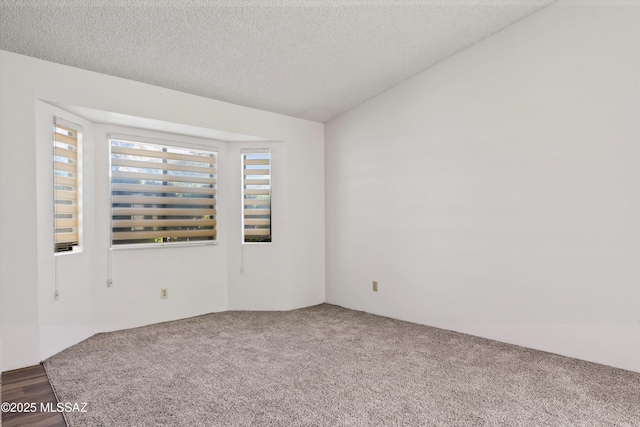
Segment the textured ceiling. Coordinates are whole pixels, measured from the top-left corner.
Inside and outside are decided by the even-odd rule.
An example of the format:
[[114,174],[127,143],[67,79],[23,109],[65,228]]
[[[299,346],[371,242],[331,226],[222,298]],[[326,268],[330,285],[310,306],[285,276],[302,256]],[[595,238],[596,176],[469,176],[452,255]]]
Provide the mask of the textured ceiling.
[[330,0],[287,1],[121,0],[0,0],[0,48],[33,57],[246,106],[322,122],[332,118],[547,5],[555,0],[426,0],[422,1]]

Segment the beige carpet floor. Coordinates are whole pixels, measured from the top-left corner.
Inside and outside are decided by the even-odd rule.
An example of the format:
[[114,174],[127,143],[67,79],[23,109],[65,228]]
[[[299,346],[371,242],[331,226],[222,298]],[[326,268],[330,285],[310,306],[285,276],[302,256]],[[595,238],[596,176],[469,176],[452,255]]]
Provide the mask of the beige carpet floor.
[[133,329],[97,335],[44,361],[58,399],[63,402],[87,402],[87,413],[66,413],[69,427],[100,426],[113,427],[140,426],[404,426],[640,426],[640,374],[444,330],[418,325],[325,304],[288,312],[225,312]]

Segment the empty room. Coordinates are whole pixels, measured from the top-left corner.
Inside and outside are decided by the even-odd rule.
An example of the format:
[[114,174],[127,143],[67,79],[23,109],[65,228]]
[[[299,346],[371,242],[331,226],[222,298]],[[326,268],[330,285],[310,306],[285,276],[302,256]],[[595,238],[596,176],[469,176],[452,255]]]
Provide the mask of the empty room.
[[2,372],[2,425],[15,426],[640,426],[640,0],[286,0],[34,1],[0,0],[0,368]]

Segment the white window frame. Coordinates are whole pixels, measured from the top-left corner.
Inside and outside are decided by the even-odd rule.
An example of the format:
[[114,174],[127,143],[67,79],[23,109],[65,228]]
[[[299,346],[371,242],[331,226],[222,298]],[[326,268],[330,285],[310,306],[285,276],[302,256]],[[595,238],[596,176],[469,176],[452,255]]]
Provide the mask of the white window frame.
[[[218,241],[217,234],[218,229],[217,224],[217,217],[216,206],[218,199],[217,192],[218,186],[217,181],[218,177],[217,170],[217,164],[219,148],[215,146],[181,141],[179,137],[170,140],[115,133],[108,134],[109,154],[110,210],[111,215],[110,238],[110,248],[116,250],[121,249],[171,247],[190,246],[217,245]],[[204,198],[196,197],[193,199],[201,203],[209,199],[213,203],[203,204],[201,208],[193,208],[194,211],[198,212],[197,216],[209,215],[199,211],[209,210],[214,218],[201,219],[208,222],[203,226],[212,227],[207,229],[213,231],[213,237],[206,233],[205,236],[214,238],[209,240],[171,241],[164,240],[173,237],[168,235],[164,236],[157,236],[163,241],[151,242],[136,242],[120,243],[114,244],[114,228],[123,228],[114,226],[114,216],[129,216],[127,215],[114,215],[114,204],[118,204],[117,198],[120,196],[113,193],[120,190],[114,190],[114,168],[114,164],[113,141],[125,141],[134,144],[151,146],[169,149],[176,151],[188,150],[193,152],[206,153],[213,155],[208,162],[201,162],[213,165],[209,181],[211,192],[203,192],[204,187],[198,187],[199,196]],[[184,205],[177,204],[175,199],[180,195],[186,194],[190,196],[197,194],[186,191],[173,192],[169,191],[158,191],[157,193],[171,194],[176,192],[176,195],[169,198],[173,199],[170,203],[176,203],[176,209],[187,211]],[[178,222],[195,221],[193,225],[189,225],[189,227],[198,226],[197,219],[153,219],[153,224],[162,224],[158,221],[171,221],[175,224]],[[136,203],[139,205],[163,205],[157,202],[158,196],[137,196],[140,197],[149,197],[149,203]],[[132,215],[132,218],[128,220],[123,220],[133,223],[137,221],[133,219],[133,216],[150,216],[148,215]],[[159,179],[153,181],[159,181],[165,183],[174,181]],[[192,186],[195,182],[189,182],[185,179],[184,183]],[[168,214],[156,216],[181,216],[180,214],[174,215]],[[196,157],[185,153],[184,157]],[[159,178],[168,175],[161,174],[157,174]],[[172,226],[154,225],[157,227],[170,227]],[[189,234],[188,233],[176,233],[175,237],[181,234]],[[153,226],[145,227],[141,226],[138,228],[149,228]],[[138,190],[137,193],[145,193]],[[174,159],[168,159],[172,161],[177,161]],[[158,155],[153,158],[160,158]],[[213,196],[210,198],[205,198],[208,196]]]
[[[52,135],[53,167],[53,214],[54,256],[82,252],[83,235],[82,230],[83,196],[82,180],[83,164],[82,158],[83,154],[82,146],[84,128],[80,125],[53,115]],[[75,239],[62,240],[62,243],[70,243],[70,249],[61,250],[58,241],[63,234],[77,235]],[[60,133],[55,129],[63,129],[75,134],[75,138]],[[66,170],[61,167],[65,164],[74,165],[73,170]],[[61,208],[64,206],[75,206],[74,212]],[[59,229],[71,229],[71,232],[63,232]],[[71,218],[62,218],[58,216],[71,215]],[[74,176],[61,176],[68,172]],[[75,179],[75,185],[71,182]]]
[[[241,238],[242,244],[269,244],[273,243],[273,223],[272,214],[273,200],[272,196],[273,188],[273,156],[270,148],[247,148],[241,150],[241,183],[242,188],[241,207]],[[261,156],[268,155],[268,174],[256,175],[261,177],[258,184],[247,183],[248,179],[245,171],[248,166],[252,168],[260,168],[261,165],[246,165],[246,155],[256,155]],[[261,241],[259,235],[254,234],[256,241],[247,241],[247,226],[263,227],[268,224],[268,238]],[[253,209],[264,211],[267,209],[253,208],[247,209],[247,200],[256,200],[261,196],[268,196],[263,199],[269,202],[265,204],[251,204],[250,206],[268,206],[268,214],[247,215]],[[247,216],[259,216],[262,218],[247,218]],[[257,187],[252,189],[246,189],[250,185]],[[247,194],[248,190],[256,190],[251,192],[255,194]]]

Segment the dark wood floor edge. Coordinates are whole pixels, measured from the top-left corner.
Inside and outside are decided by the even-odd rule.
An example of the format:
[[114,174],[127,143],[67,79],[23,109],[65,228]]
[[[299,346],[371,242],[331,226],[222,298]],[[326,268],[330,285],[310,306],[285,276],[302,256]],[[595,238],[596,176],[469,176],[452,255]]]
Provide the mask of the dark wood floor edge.
[[[6,374],[10,375],[18,372],[24,370],[31,369],[39,365],[37,363],[36,365],[24,366],[24,367],[12,369],[0,372],[0,375],[6,375]],[[43,362],[40,362],[40,366],[42,363]]]
[[[51,382],[49,374],[46,367],[46,365],[43,360],[40,364],[42,367],[44,371],[56,401],[56,402],[60,402],[60,400],[55,388],[52,382]],[[65,425],[69,425],[66,415],[64,411],[61,412]]]

